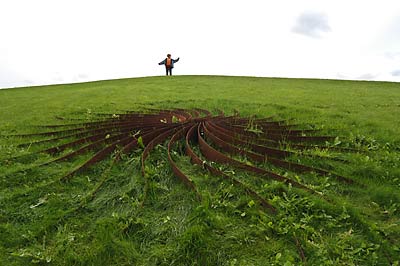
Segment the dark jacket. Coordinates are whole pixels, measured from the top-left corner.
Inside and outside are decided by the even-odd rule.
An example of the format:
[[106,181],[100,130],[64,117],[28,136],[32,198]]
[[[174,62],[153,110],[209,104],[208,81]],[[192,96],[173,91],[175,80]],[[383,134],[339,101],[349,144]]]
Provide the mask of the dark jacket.
[[[171,57],[171,66],[169,67],[173,68],[174,67],[174,63],[178,62],[179,60],[179,58],[175,59],[172,59]],[[165,59],[158,64],[160,65],[166,65],[167,59],[167,58]]]

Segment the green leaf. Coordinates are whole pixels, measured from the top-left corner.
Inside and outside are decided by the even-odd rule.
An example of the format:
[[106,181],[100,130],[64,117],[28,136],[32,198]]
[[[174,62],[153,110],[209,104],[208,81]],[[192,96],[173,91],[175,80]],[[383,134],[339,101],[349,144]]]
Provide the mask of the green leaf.
[[138,145],[142,148],[144,149],[145,147],[143,143],[143,140],[141,135],[137,140]]
[[255,204],[254,200],[250,200],[247,205],[248,205],[249,208],[253,207]]

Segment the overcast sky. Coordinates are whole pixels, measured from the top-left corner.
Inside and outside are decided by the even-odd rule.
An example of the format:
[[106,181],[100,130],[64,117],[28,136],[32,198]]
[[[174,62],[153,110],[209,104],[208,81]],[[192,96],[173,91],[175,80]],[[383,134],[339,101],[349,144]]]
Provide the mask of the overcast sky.
[[157,65],[170,52],[173,58],[181,57],[172,74],[181,75],[229,75],[373,80],[400,81],[400,0],[323,0],[283,0],[278,1],[260,0],[204,0],[200,1],[180,0],[111,1],[89,0],[0,0],[0,88],[121,78],[164,75],[164,67]]

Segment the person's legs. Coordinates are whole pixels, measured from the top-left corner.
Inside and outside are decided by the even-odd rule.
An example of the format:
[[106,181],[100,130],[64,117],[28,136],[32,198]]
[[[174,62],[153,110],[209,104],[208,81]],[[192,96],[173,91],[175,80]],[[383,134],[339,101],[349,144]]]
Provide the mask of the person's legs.
[[168,76],[169,69],[167,68],[169,67],[164,68],[166,69],[166,75]]

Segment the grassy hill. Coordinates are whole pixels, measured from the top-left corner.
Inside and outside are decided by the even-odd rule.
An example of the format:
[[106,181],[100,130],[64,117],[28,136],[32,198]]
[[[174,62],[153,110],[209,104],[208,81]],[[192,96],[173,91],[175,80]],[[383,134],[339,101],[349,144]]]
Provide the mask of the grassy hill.
[[[174,76],[127,79],[0,90],[0,265],[184,265],[398,265],[400,256],[400,205],[400,83],[324,80],[208,76]],[[134,152],[111,168],[111,157],[76,175],[67,183],[58,181],[61,175],[87,159],[90,155],[83,155],[74,160],[38,167],[34,166],[52,159],[50,154],[37,154],[28,160],[24,155],[40,150],[43,146],[17,145],[38,140],[37,136],[23,137],[16,134],[42,132],[45,125],[97,120],[100,114],[116,114],[128,111],[140,111],[146,108],[200,108],[212,111],[222,110],[228,115],[239,112],[241,116],[272,117],[320,129],[325,134],[337,136],[335,143],[328,143],[332,149],[313,151],[318,154],[339,156],[347,163],[311,161],[314,166],[324,164],[344,176],[356,181],[353,185],[344,184],[330,177],[318,178],[311,174],[300,175],[288,174],[329,197],[329,201],[310,195],[290,186],[272,181],[261,181],[244,172],[226,169],[271,202],[278,210],[277,216],[270,214],[258,206],[246,192],[196,166],[191,165],[184,154],[176,154],[178,164],[197,186],[202,197],[201,201],[174,176],[167,162],[164,146],[157,146],[149,158],[151,194],[143,207],[138,203],[143,194],[144,180],[140,173],[140,150]],[[108,180],[94,198],[89,197],[98,186],[104,175],[108,175]],[[357,148],[359,152],[344,153],[334,152],[334,147]]]

